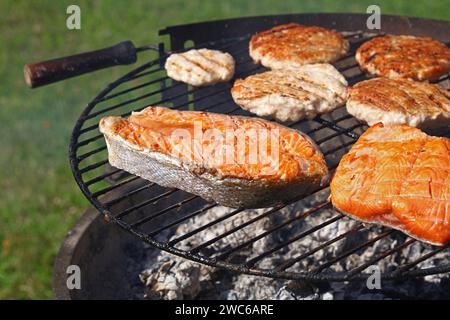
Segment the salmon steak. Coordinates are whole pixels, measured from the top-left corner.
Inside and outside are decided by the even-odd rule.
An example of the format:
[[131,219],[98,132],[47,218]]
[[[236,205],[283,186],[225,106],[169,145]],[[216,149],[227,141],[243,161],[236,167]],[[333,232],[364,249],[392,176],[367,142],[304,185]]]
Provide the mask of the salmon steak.
[[235,208],[255,208],[271,206],[311,192],[317,189],[328,180],[328,170],[323,156],[319,149],[305,134],[272,122],[256,118],[227,115],[195,111],[179,111],[161,107],[148,107],[142,111],[133,113],[128,119],[110,116],[101,119],[99,126],[106,140],[111,165],[166,187],[178,188],[222,205]]
[[414,238],[435,245],[443,245],[450,241],[450,140],[446,138],[430,136],[416,128],[405,125],[384,126],[381,122],[369,128],[358,140],[347,154],[341,159],[330,185],[332,202],[335,208],[355,219],[371,223],[375,223],[391,227],[400,230]]

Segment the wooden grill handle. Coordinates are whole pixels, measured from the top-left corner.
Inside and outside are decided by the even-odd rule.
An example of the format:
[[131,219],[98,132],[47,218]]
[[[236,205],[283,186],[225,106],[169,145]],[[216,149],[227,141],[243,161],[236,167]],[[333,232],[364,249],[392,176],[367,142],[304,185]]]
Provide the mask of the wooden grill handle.
[[111,47],[89,52],[74,55],[26,65],[24,67],[24,75],[26,83],[32,88],[38,87],[97,70],[117,65],[133,64],[137,59],[137,50],[131,41],[125,41]]

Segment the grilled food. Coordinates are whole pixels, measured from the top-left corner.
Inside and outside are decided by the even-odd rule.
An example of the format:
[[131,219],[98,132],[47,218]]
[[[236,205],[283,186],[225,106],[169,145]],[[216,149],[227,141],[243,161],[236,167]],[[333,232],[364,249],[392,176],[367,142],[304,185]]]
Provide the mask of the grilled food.
[[253,36],[250,41],[249,50],[250,55],[256,63],[261,63],[263,66],[274,69],[279,69],[323,62],[333,62],[346,55],[349,49],[349,43],[340,33],[316,26],[306,26],[295,23],[283,24],[266,31],[261,32]]
[[444,74],[450,72],[450,50],[445,44],[428,37],[420,37],[401,35],[387,35],[387,36],[375,38],[365,43],[357,49],[355,57],[361,68],[372,75],[381,76],[392,78],[408,78],[418,80],[435,79]]
[[232,116],[203,112],[173,110],[161,107],[149,107],[142,111],[133,113],[128,119],[117,117],[106,117],[100,120],[100,131],[104,134],[107,144],[110,164],[114,166],[166,187],[175,187],[200,196],[209,201],[214,201],[221,205],[238,208],[253,208],[270,206],[310,192],[318,188],[327,178],[328,170],[322,154],[308,137],[295,130],[267,121],[250,117]]
[[366,122],[370,125],[380,122],[386,125],[397,124],[406,124],[410,126],[425,128],[444,126],[450,125],[450,93],[443,89],[437,85],[409,80],[401,79],[376,78],[364,81],[358,83],[349,89],[349,97],[346,105],[348,112],[357,118]]
[[378,124],[369,129],[362,135],[349,152],[341,160],[330,185],[332,202],[335,207],[350,216],[363,221],[385,225],[402,231],[417,239],[433,244],[441,245],[447,243],[450,239],[450,139],[429,136],[418,129],[404,125],[386,126]]
[[344,77],[330,64],[315,64],[281,70],[274,70],[250,76],[242,80],[237,80],[231,90],[234,101],[243,108],[259,116],[273,117],[281,121],[297,121],[304,118],[313,118],[318,114],[329,112],[345,103],[347,98],[347,83]]
[[171,54],[166,61],[165,66],[168,76],[178,81],[184,82],[196,86],[202,86],[211,85],[216,83],[229,81],[234,76],[235,61],[231,55],[217,50],[201,49],[197,50],[193,49],[183,53]]

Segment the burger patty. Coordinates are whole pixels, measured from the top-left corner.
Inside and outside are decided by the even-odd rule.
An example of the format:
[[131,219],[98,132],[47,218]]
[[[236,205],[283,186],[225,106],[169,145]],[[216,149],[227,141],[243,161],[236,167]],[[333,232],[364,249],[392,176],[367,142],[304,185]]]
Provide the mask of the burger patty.
[[237,80],[231,90],[234,101],[243,108],[259,116],[273,117],[281,121],[296,121],[306,118],[312,119],[318,114],[329,112],[345,103],[347,98],[347,83],[344,77],[330,64],[314,64],[300,67],[280,70],[274,70],[250,76],[244,79]]
[[391,78],[408,78],[418,80],[436,79],[442,75],[450,72],[450,50],[445,44],[428,37],[420,37],[401,35],[388,35],[383,37],[378,37],[367,42],[357,49],[356,54],[356,59],[362,69],[366,71],[371,75],[383,76]]
[[167,75],[173,79],[190,84],[194,86],[202,86],[215,84],[215,83],[228,81],[234,76],[235,62],[231,55],[217,50],[201,49],[197,50],[193,49],[183,53],[171,54],[166,61],[165,68],[167,71]]
[[347,102],[347,108],[348,112],[357,118],[366,122],[371,126],[381,121],[384,125],[401,124],[423,128],[445,126],[450,125],[450,93],[443,89],[437,85],[404,79],[375,78],[370,80],[363,81],[358,83],[349,89],[349,98]]
[[251,38],[249,48],[249,52],[255,63],[260,63],[267,68],[277,69],[300,66],[307,64],[326,62],[333,62],[346,55],[349,49],[349,44],[340,33],[317,26],[306,26],[295,23],[291,23],[283,25],[277,26],[269,30],[258,33]]

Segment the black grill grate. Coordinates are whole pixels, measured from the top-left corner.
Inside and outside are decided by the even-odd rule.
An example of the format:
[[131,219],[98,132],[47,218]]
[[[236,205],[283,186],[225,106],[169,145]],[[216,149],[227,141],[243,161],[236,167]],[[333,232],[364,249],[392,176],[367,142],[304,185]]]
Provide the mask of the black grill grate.
[[[448,247],[434,247],[420,243],[393,230],[356,223],[333,237],[323,239],[318,243],[311,243],[308,250],[295,254],[295,246],[304,243],[320,231],[350,219],[333,210],[328,199],[328,187],[300,199],[294,199],[289,203],[262,211],[245,221],[241,221],[223,233],[190,247],[186,245],[190,240],[223,223],[233,221],[242,215],[244,210],[225,211],[223,215],[175,237],[172,232],[178,227],[192,223],[193,219],[216,207],[200,198],[176,189],[167,189],[108,165],[105,142],[98,130],[98,123],[101,117],[108,115],[128,116],[131,111],[140,110],[149,105],[161,105],[184,110],[192,109],[231,114],[249,115],[234,103],[229,92],[231,83],[196,89],[169,79],[162,68],[165,59],[164,46],[160,44],[160,58],[147,63],[107,86],[85,109],[75,127],[70,146],[70,159],[76,181],[89,200],[108,218],[142,239],[161,249],[198,262],[251,274],[292,279],[329,280],[339,281],[366,277],[365,269],[383,259],[401,257],[403,262],[388,270],[384,270],[383,277],[390,278],[425,275],[450,271],[450,264],[446,262],[426,268],[422,264]],[[310,135],[322,149],[331,170],[335,169],[341,157],[367,127],[346,113],[345,108],[339,108],[331,113],[312,119],[287,124]],[[236,59],[236,79],[265,70],[263,67],[253,64],[248,54],[248,42],[250,34],[237,37],[226,37],[194,46],[219,49],[231,53]],[[353,56],[357,47],[368,39],[379,35],[339,28],[351,44],[351,54],[334,64],[346,77],[350,85],[367,78],[359,69]],[[382,240],[387,242],[386,248],[375,252],[368,260],[361,257],[365,252],[372,250],[375,244]],[[269,236],[275,239],[269,248],[253,252],[252,247]],[[410,260],[405,255],[405,250],[419,244],[423,254]],[[247,228],[247,237],[231,245],[226,239]],[[272,224],[262,232],[255,229],[253,225],[266,220]],[[300,228],[311,217],[318,219],[315,224],[305,229]],[[264,262],[275,257],[275,266],[268,268],[264,267]],[[351,269],[346,269],[344,263],[350,259],[356,260]],[[438,81],[449,89],[448,75]],[[245,250],[247,257],[242,261],[236,261],[236,257]],[[331,246],[336,248],[316,259],[315,254],[328,250]],[[352,243],[349,239],[364,235],[360,241]],[[180,41],[172,35],[172,46]],[[273,18],[269,24],[276,24],[280,20]],[[329,21],[338,15],[327,15]],[[303,264],[308,259],[313,262]]]

